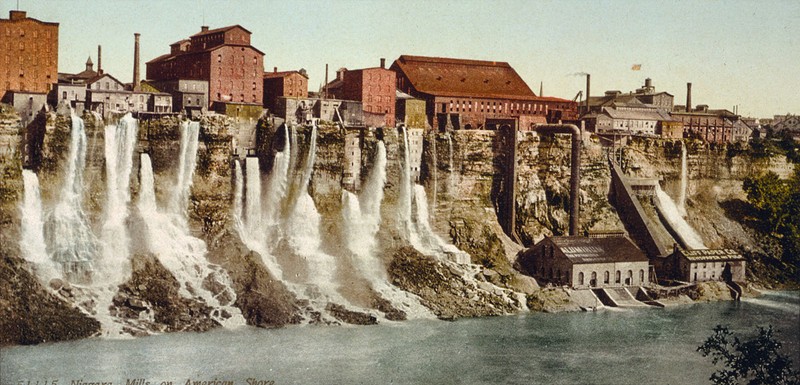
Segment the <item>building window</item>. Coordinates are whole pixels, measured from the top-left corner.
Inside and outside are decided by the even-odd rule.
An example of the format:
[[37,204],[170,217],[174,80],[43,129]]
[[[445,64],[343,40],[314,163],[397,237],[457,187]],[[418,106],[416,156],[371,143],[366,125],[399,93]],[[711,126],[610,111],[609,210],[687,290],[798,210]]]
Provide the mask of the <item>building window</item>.
[[640,269],[639,274],[639,279],[640,283],[644,283],[645,278],[644,277],[644,270],[642,269]]
[[584,273],[582,272],[581,271],[578,275],[578,285],[582,286],[583,284],[584,286]]
[[618,269],[615,274],[615,283],[617,284],[621,283],[621,273]]
[[604,284],[609,284],[610,282],[610,273],[607,271],[605,271],[604,274]]

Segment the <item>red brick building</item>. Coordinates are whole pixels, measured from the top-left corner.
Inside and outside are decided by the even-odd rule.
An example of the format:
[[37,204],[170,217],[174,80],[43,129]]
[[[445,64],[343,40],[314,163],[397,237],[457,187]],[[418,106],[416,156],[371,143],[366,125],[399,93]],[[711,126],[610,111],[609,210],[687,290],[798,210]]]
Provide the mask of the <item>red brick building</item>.
[[562,120],[572,120],[577,118],[577,106],[575,102],[560,98],[536,96],[524,81],[508,63],[486,61],[403,55],[394,62],[391,67],[397,74],[397,88],[401,91],[426,101],[426,113],[431,125],[441,130],[449,126],[455,129],[487,129],[496,128],[509,121],[517,121],[521,129],[530,129],[533,124]]
[[729,143],[734,141],[733,131],[735,122],[731,116],[727,116],[709,111],[706,106],[698,106],[698,108],[691,112],[672,112],[672,117],[676,120],[683,122],[683,136],[698,138],[710,143]]
[[200,32],[187,39],[173,43],[169,54],[160,56],[146,63],[147,79],[153,81],[176,80],[204,80],[208,82],[209,92],[208,96],[209,108],[215,103],[224,103],[263,105],[263,52],[250,45],[251,32],[238,25],[209,30],[205,25]]
[[36,93],[48,93],[53,83],[57,83],[58,71],[58,23],[44,22],[26,16],[26,12],[11,10],[9,19],[0,19],[0,99],[8,90]]
[[394,71],[384,68],[386,62],[381,58],[381,66],[377,67],[352,70],[341,69],[337,74],[337,79],[327,85],[327,94],[336,99],[360,101],[363,106],[364,122],[370,126],[395,126],[396,75]]
[[282,97],[299,98],[308,98],[308,76],[305,69],[289,71],[278,71],[275,67],[273,72],[267,72],[263,74],[263,103],[265,108],[275,111],[278,105],[277,99]]

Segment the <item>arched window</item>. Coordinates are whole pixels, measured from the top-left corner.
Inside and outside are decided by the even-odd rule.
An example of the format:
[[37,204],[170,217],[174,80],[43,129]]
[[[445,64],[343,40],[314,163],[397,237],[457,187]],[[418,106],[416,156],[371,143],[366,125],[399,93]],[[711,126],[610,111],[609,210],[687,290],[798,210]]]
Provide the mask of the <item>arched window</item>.
[[605,271],[604,274],[604,284],[609,284],[610,282],[610,275],[609,271]]
[[583,272],[579,272],[578,277],[578,285],[584,285],[584,274]]
[[615,283],[617,284],[621,283],[621,272],[618,270],[617,269],[615,276]]
[[597,277],[596,271],[595,273],[594,271],[591,273],[590,286],[594,287],[597,286],[597,281],[596,283]]
[[639,279],[640,283],[644,283],[645,280],[644,275],[644,270],[642,269],[640,269],[639,274]]

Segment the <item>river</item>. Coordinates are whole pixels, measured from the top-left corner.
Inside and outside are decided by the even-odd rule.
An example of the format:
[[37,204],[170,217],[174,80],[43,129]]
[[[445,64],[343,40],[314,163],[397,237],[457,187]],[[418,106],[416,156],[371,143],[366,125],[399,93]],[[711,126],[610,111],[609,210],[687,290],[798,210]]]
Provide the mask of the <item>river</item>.
[[717,324],[729,325],[733,331],[753,335],[756,326],[773,325],[786,353],[793,359],[796,369],[800,363],[800,292],[770,292],[759,298],[735,302],[684,305],[665,309],[605,310],[587,313],[535,314],[458,320],[454,322],[427,320],[383,324],[376,326],[300,326],[269,330],[247,327],[234,330],[217,330],[205,333],[176,333],[126,340],[89,339],[70,342],[4,348],[0,350],[0,377],[3,385],[49,385],[83,385],[96,382],[135,385],[159,385],[163,382],[185,385],[187,381],[218,381],[202,385],[223,385],[314,384],[388,383],[459,384],[704,384],[715,369],[708,358],[703,358],[696,350]]

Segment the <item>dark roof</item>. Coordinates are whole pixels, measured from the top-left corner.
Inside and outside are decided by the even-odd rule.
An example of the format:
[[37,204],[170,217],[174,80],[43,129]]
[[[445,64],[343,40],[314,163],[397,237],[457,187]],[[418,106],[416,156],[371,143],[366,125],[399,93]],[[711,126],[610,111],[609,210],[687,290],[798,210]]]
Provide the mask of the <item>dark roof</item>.
[[208,30],[206,31],[202,31],[191,36],[192,37],[196,37],[201,36],[223,32],[236,28],[240,28],[246,32],[251,34],[251,32],[240,25],[235,25],[229,26]]
[[592,238],[576,236],[557,237],[545,238],[553,243],[569,260],[575,264],[601,263],[614,262],[631,262],[648,261],[648,259],[642,251],[627,237],[618,237]]
[[145,63],[148,64],[166,61],[171,60],[177,57],[185,55],[191,55],[209,52],[213,52],[213,51],[223,47],[242,47],[251,48],[260,54],[264,56],[264,53],[251,45],[231,44],[220,44],[204,49],[200,50],[196,50],[182,51],[173,55],[170,53],[159,56]]
[[687,250],[682,249],[678,251],[687,259],[692,262],[719,261],[744,260],[744,257],[734,250],[730,249],[709,249]]
[[535,94],[511,66],[506,62],[500,62],[402,55],[391,66],[398,69],[405,75],[416,90],[423,93],[440,96],[475,97],[528,99],[535,99]]
[[308,78],[308,76],[302,73],[298,70],[290,70],[292,71],[266,72],[264,73],[263,78],[265,79],[282,78],[292,74],[298,74],[304,77]]

